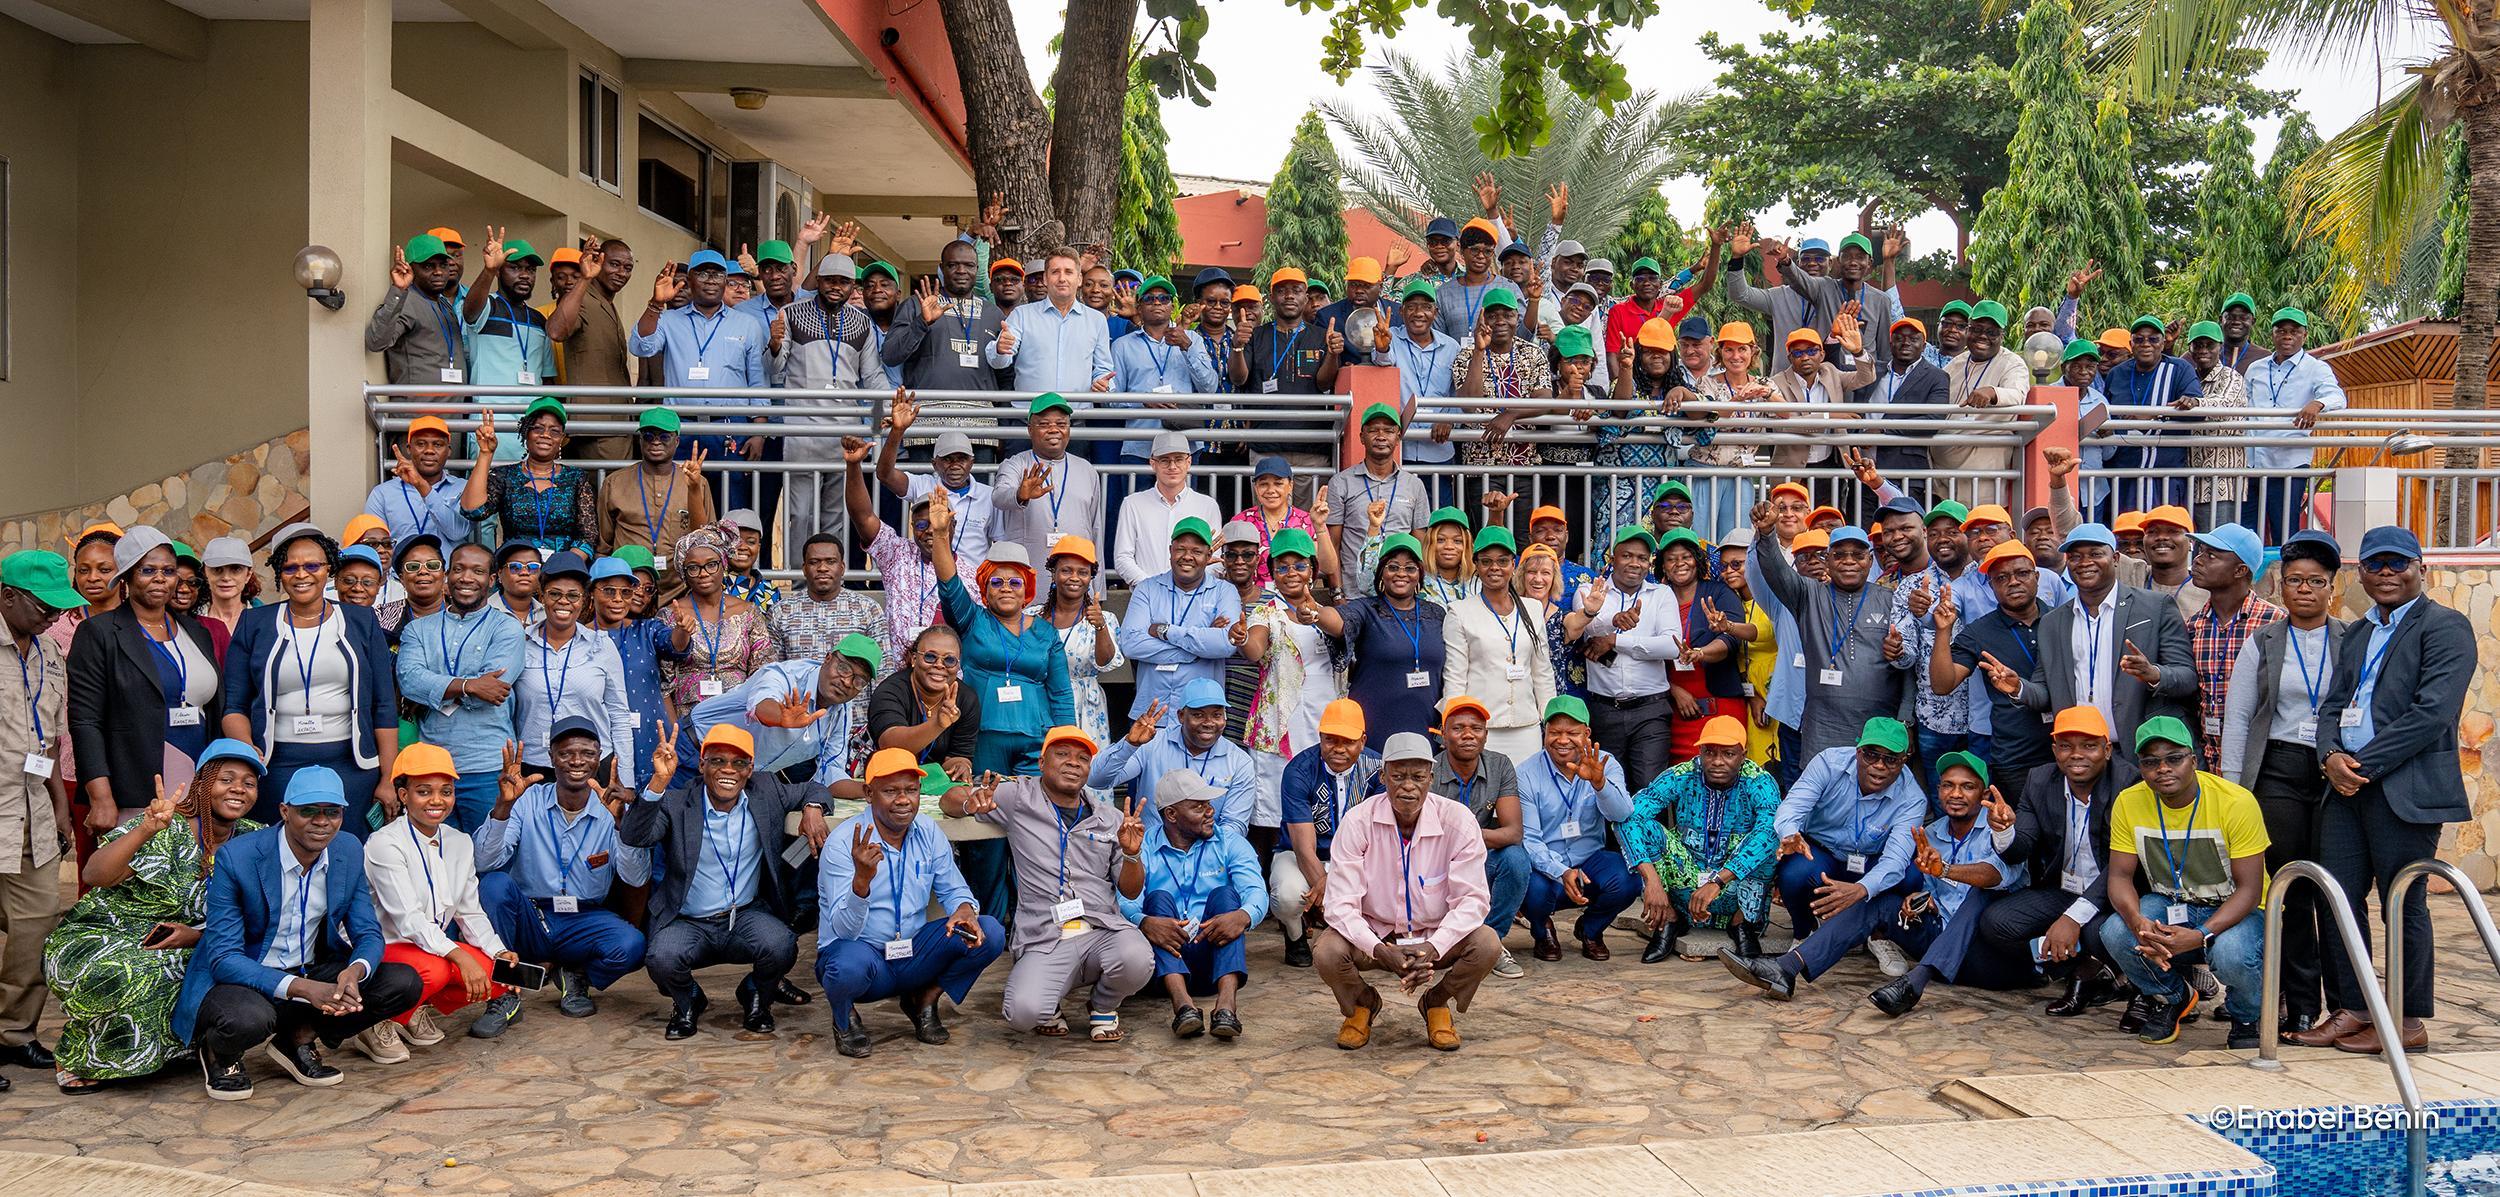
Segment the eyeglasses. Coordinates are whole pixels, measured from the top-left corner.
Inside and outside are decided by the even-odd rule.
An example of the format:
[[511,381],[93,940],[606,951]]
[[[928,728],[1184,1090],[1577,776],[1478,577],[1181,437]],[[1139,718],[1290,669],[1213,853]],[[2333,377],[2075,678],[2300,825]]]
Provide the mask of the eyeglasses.
[[296,562],[279,566],[277,572],[282,575],[291,577],[315,575],[327,569],[328,565],[324,562]]
[[1656,505],[1660,508],[1669,511],[1684,512],[1688,513],[1693,510],[1693,505],[1690,501],[1676,500],[1665,500]]
[[752,770],[753,766],[751,759],[741,756],[719,755],[701,757],[702,767],[738,771]]
[[1024,579],[1019,575],[1004,573],[999,573],[991,576],[985,583],[985,588],[996,589],[1005,589],[1010,588],[1021,589],[1025,586]]
[[2193,754],[2186,751],[2178,751],[2166,754],[2139,754],[2138,759],[2139,766],[2144,769],[2176,767],[2192,759]]
[[916,656],[922,663],[935,667],[953,670],[961,665],[961,657],[954,655],[943,655],[923,650]]
[[1308,572],[1311,567],[1309,562],[1298,558],[1286,559],[1272,559],[1268,565],[1271,573],[1298,573]]
[[2392,555],[2382,555],[2363,561],[2359,567],[2365,574],[2383,575],[2402,574],[2414,564],[2413,559]]
[[2331,586],[2334,580],[2332,577],[2287,576],[2282,577],[2282,584],[2286,590],[2312,590],[2325,589]]
[[725,567],[725,563],[718,559],[701,562],[685,562],[680,565],[681,572],[689,576],[704,575],[721,572]]
[[1862,746],[1857,750],[1860,757],[1869,763],[1889,766],[1903,764],[1907,759],[1907,754],[1893,752],[1874,747]]
[[543,563],[537,562],[524,562],[516,561],[505,564],[504,568],[509,571],[522,574],[537,574],[543,567]]
[[414,574],[428,574],[442,572],[445,566],[439,561],[420,561],[412,560],[402,562],[396,569],[402,576]]

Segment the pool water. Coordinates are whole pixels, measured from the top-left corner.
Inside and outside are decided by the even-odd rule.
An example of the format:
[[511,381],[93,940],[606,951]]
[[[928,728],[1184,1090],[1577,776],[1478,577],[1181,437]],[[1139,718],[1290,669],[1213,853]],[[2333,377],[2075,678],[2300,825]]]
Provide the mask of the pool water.
[[[2245,1132],[2218,1126],[2215,1130],[2276,1168],[2279,1197],[2406,1197],[2406,1133],[2400,1129],[2328,1130],[2293,1132]],[[2500,1197],[2500,1105],[2484,1101],[2433,1104],[2428,1111],[2438,1119],[2428,1135],[2428,1172],[2424,1192],[2431,1197]]]

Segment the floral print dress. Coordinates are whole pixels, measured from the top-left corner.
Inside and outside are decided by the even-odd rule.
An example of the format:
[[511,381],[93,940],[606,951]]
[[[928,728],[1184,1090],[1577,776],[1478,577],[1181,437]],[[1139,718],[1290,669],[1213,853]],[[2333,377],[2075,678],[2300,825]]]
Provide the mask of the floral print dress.
[[767,620],[762,613],[751,606],[711,621],[697,612],[688,650],[681,660],[661,660],[662,673],[669,702],[681,715],[707,696],[704,681],[718,681],[721,693],[739,686],[759,668],[776,660]]
[[[1096,664],[1096,631],[1090,622],[1080,618],[1066,629],[1054,628],[1066,659],[1075,715],[1074,723],[1098,744],[1107,745],[1111,743],[1111,728],[1107,697],[1100,680],[1101,676],[1124,668],[1126,661],[1113,636],[1113,655],[1107,664]],[[1025,614],[1044,624],[1048,624],[1046,602],[1028,606]]]

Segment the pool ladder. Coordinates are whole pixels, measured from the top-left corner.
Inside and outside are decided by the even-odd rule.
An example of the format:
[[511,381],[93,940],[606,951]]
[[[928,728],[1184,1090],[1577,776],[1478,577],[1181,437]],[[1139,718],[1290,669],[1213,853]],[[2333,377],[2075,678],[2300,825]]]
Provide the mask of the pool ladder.
[[[2385,992],[2364,983],[2362,991],[2373,1026],[2379,1028],[2385,1057],[2407,1118],[2407,1192],[2414,1197],[2423,1195],[2427,1171],[2427,1134],[2423,1103],[2401,1040],[2401,1019],[2392,1015],[2403,1008],[2404,972],[2402,965],[2405,934],[2401,912],[2413,889],[2437,875],[2460,897],[2494,967],[2500,969],[2500,932],[2473,882],[2455,865],[2430,857],[2405,865],[2392,879],[2383,902],[2388,950]],[[2332,916],[2337,935],[2357,978],[2370,978],[2373,967],[2351,902],[2323,867],[2315,862],[2302,859],[2274,872],[2266,904],[2258,1055],[2249,1065],[2263,1070],[2281,1070],[2279,1054],[2281,911],[2287,895],[2303,880],[2315,885]]]

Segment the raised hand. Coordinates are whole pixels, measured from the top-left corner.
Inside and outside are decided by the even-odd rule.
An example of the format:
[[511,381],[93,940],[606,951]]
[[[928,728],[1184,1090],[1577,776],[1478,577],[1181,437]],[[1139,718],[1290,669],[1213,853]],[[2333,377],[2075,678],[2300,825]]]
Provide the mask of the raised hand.
[[2011,697],[2020,696],[2026,683],[2024,677],[1995,659],[1992,654],[1982,652],[1979,665],[1985,673],[1989,685],[2000,693]]
[[1578,777],[1596,787],[1603,787],[1606,781],[1604,766],[1605,755],[1594,743],[1582,742],[1574,770]]
[[893,435],[899,435],[908,431],[917,420],[917,394],[908,388],[898,388],[889,407],[886,430]]
[[795,730],[808,727],[830,714],[830,708],[816,708],[813,694],[794,687],[778,704],[778,717],[766,720],[760,711],[756,714],[759,721],[786,730]]
[[993,192],[990,198],[983,206],[971,231],[974,236],[984,241],[996,242],[998,228],[1005,218],[1006,209],[1002,192]]
[[666,308],[681,291],[685,284],[682,265],[673,261],[664,264],[654,277],[651,304]]
[[1480,498],[1480,504],[1488,514],[1489,520],[1493,522],[1501,522],[1517,497],[1515,494],[1487,489]]
[[1326,528],[1327,518],[1332,510],[1328,500],[1328,487],[1320,486],[1315,490],[1309,511],[1314,525],[1319,528]]
[[2065,285],[2065,293],[2068,297],[2079,298],[2088,285],[2102,276],[2103,272],[2098,266],[2097,259],[2088,259],[2085,267],[2070,274]]
[[824,238],[833,226],[834,218],[830,213],[818,212],[803,223],[796,239],[796,244],[801,247],[810,246]]
[[869,457],[873,447],[866,439],[856,436],[846,436],[841,439],[841,447],[845,463],[854,466],[864,463]]
[[514,802],[527,785],[522,771],[522,754],[518,741],[507,741],[502,750],[500,768],[497,779],[500,802]]
[[1003,326],[995,342],[998,353],[1003,356],[1011,356],[1015,353],[1019,340],[1013,328]]
[[1948,587],[1941,591],[1933,610],[1933,621],[1939,635],[1949,641],[1951,631],[1958,619],[1958,604],[1951,589]]
[[1234,324],[1232,341],[1236,351],[1245,351],[1249,349],[1256,324],[1256,320],[1244,320]]
[[2061,446],[2050,445],[2043,448],[2044,462],[2053,484],[2064,487],[2076,472],[2079,462],[2074,450]]
[[1578,609],[1580,614],[1592,620],[1597,618],[1606,600],[1606,587],[1592,582],[1581,587],[1578,598]]
[[1393,276],[1407,263],[1411,260],[1411,254],[1403,241],[1393,244],[1387,252],[1384,265],[1386,273]]
[[1871,456],[1855,448],[1844,447],[1841,453],[1843,464],[1853,472],[1863,486],[1871,490],[1880,489],[1886,481]]
[[1931,877],[1943,877],[1945,870],[1945,862],[1941,854],[1931,842],[1924,827],[1913,827],[1913,837],[1916,848],[1914,859],[1915,866],[1922,873]]
[[930,720],[940,730],[950,728],[959,721],[961,714],[958,687],[950,682],[946,690],[942,692],[937,703],[929,710]]
[[395,246],[392,251],[392,265],[390,269],[390,278],[393,287],[402,290],[410,288],[413,284],[414,276],[413,267],[407,260],[402,248]]
[[1919,582],[1911,591],[1905,600],[1907,606],[1914,617],[1925,618],[1933,607],[1935,600],[1935,592],[1931,585],[1929,576],[1922,574]]
[[1473,342],[1478,361],[1481,361],[1491,348],[1492,334],[1489,322],[1479,320],[1473,331]]
[[848,255],[853,253],[858,247],[861,228],[856,221],[841,222],[827,248],[829,253]]
[[421,490],[425,488],[422,478],[407,455],[403,445],[393,445],[392,450],[394,461],[392,473],[396,479],[413,489]]
[[935,537],[951,544],[956,515],[947,492],[942,489],[932,495],[929,510],[932,532]]
[[1882,644],[1882,650],[1887,660],[1896,660],[1902,658],[1906,651],[1906,646],[1898,625],[1891,625],[1888,629]]
[[1017,497],[1020,503],[1029,504],[1041,498],[1050,491],[1049,466],[1037,458],[1029,464],[1018,485]]
[[1242,649],[1246,644],[1251,625],[1245,620],[1231,625],[1228,631],[1228,639],[1233,648],[1237,650]]
[[850,846],[850,853],[856,877],[863,883],[873,880],[884,859],[884,850],[876,835],[870,830],[869,820],[863,820],[856,828],[855,836]]
[[1728,251],[1731,258],[1742,258],[1755,247],[1755,229],[1749,220],[1735,225],[1725,231]]
[[1569,204],[1569,188],[1567,182],[1557,182],[1546,192],[1549,207],[1550,223],[1558,226],[1564,223]]
[[664,718],[650,761],[650,784],[656,787],[664,787],[669,785],[679,765],[675,744],[679,727],[678,723]]
[[1143,799],[1132,794],[1123,806],[1123,820],[1117,835],[1118,846],[1125,855],[1134,856],[1141,852],[1144,843],[1145,827],[1141,815]]
[[510,254],[503,241],[508,227],[486,226],[487,240],[483,250],[482,262],[486,270],[490,272],[497,270],[504,264]]
[[2006,801],[1996,786],[1990,785],[1983,800],[1983,806],[1990,829],[1994,832],[2003,832],[2012,830],[2016,822],[2016,812],[2013,806]]
[[154,777],[154,796],[143,816],[145,827],[151,833],[162,830],[168,826],[179,812],[176,802],[165,796],[162,775]]
[[1175,323],[1166,327],[1163,339],[1167,345],[1185,350],[1191,347],[1192,341],[1186,323]]
[[1166,712],[1166,705],[1158,700],[1151,703],[1148,709],[1135,720],[1124,738],[1132,747],[1143,747],[1152,741]]
[[699,438],[691,446],[688,457],[678,463],[678,468],[683,479],[690,485],[701,485],[703,466],[707,456],[706,447]]
[[1501,188],[1490,171],[1479,173],[1473,181],[1473,189],[1477,197],[1484,216],[1489,218],[1495,215],[1500,204]]
[[757,277],[758,271],[758,264],[751,252],[751,246],[742,243],[738,252],[735,256],[736,261],[749,279]]
[[1714,634],[1726,635],[1734,625],[1732,621],[1716,607],[1712,599],[1705,595],[1700,600],[1702,612],[1709,628]]
[[2125,641],[2125,650],[2120,659],[2119,664],[2122,670],[2147,686],[2158,686],[2160,679],[2160,669],[2130,640]]
[[1853,313],[1844,310],[1834,318],[1833,331],[1845,350],[1853,356],[1862,354],[1864,349],[1861,322]]
[[1345,339],[1342,334],[1338,321],[1332,318],[1327,328],[1324,342],[1330,355],[1341,355],[1345,348]]
[[1615,615],[1612,621],[1613,627],[1619,632],[1630,631],[1638,626],[1641,616],[1642,602],[1637,598]]
[[1757,536],[1757,541],[1772,534],[1774,526],[1774,513],[1771,504],[1766,501],[1757,501],[1749,511],[1749,520]]
[[1881,250],[1885,261],[1898,261],[1909,249],[1909,239],[1902,229],[1895,227],[1886,229],[1881,240]]
[[495,416],[491,411],[483,415],[474,433],[478,460],[491,460],[494,455],[498,439],[495,429]]
[[1192,302],[1181,308],[1176,324],[1185,327],[1193,327],[1202,323],[1206,312],[1206,305],[1201,302]]
[[1089,592],[1086,597],[1084,620],[1098,631],[1107,630],[1107,618],[1102,609],[1098,596]]
[[1366,511],[1369,535],[1376,536],[1383,530],[1388,505],[1385,500],[1373,500],[1368,503]]
[[580,242],[580,268],[585,279],[595,278],[603,272],[605,263],[604,242],[594,237],[583,237]]

